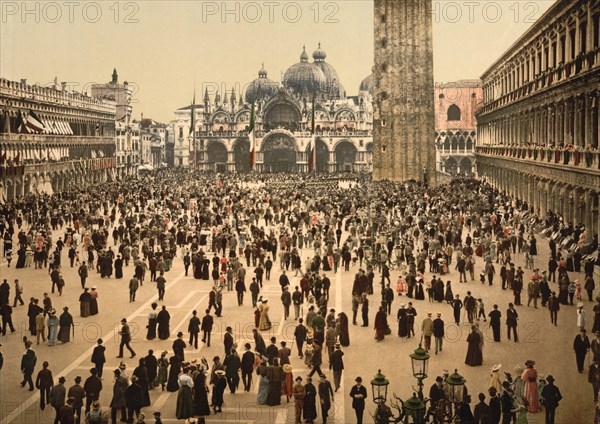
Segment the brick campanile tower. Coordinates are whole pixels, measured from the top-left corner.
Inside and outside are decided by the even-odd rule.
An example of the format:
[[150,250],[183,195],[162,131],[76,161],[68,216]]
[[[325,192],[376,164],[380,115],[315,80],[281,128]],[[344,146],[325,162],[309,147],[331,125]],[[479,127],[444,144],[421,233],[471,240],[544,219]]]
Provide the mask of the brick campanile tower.
[[426,178],[430,186],[435,186],[436,180],[434,135],[435,129],[433,61],[432,30],[432,0],[374,0],[375,60],[373,73],[374,87],[374,111],[373,134],[374,141],[373,164],[373,180],[407,181],[412,179],[419,180]]

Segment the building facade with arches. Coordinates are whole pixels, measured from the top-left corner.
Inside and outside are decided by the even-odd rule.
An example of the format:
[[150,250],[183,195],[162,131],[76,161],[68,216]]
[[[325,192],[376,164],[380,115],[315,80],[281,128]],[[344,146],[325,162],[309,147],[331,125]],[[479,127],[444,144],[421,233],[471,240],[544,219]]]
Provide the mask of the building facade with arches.
[[[172,124],[175,137],[175,166],[195,167],[200,170],[223,172],[244,172],[250,169],[250,143],[248,131],[253,103],[255,110],[255,172],[308,172],[312,131],[313,98],[314,104],[316,151],[316,162],[315,167],[317,172],[372,171],[372,103],[370,90],[360,90],[357,96],[347,96],[334,67],[326,61],[326,52],[319,46],[313,53],[311,63],[305,48],[301,53],[299,62],[289,67],[279,83],[268,78],[268,73],[263,66],[258,73],[258,77],[247,85],[244,95],[236,95],[235,91],[210,96],[206,89],[202,104],[189,105],[177,110]],[[195,116],[195,134],[190,130],[192,108]],[[188,159],[184,158],[187,145]]]
[[477,136],[477,123],[475,117],[476,112],[481,108],[483,101],[482,83],[478,80],[463,80],[455,82],[435,85],[435,125],[436,167],[437,171],[452,175],[476,175],[475,152],[475,147]]
[[[326,61],[326,54],[319,44],[311,63],[304,48],[299,61],[284,72],[281,83],[271,80],[263,65],[258,72],[258,77],[247,85],[244,93],[229,92],[210,96],[206,88],[202,103],[183,107],[175,111],[175,118],[171,123],[175,146],[174,165],[208,171],[227,172],[245,172],[249,170],[249,148],[248,129],[253,101],[255,108],[256,172],[308,172],[312,131],[312,99],[315,99],[316,172],[372,171],[373,162],[373,79],[370,75],[361,82],[356,96],[348,96],[333,66]],[[438,170],[452,173],[475,174],[474,151],[476,136],[475,112],[482,102],[482,91],[479,79],[436,85],[436,133],[431,135],[431,143],[435,144],[438,157]],[[195,134],[191,130],[192,108],[194,112]]]
[[584,224],[586,239],[590,240],[599,233],[600,157],[599,143],[600,133],[600,0],[569,1],[559,0],[507,51],[483,74],[484,105],[478,115],[478,141],[476,149],[479,175],[487,178],[489,182],[523,201],[543,218],[550,211],[562,214],[564,224]]
[[115,126],[116,105],[114,101],[90,97],[84,94],[67,91],[65,82],[47,87],[27,84],[26,79],[19,82],[0,78],[0,170],[1,174],[0,201],[7,201],[26,195],[58,192],[64,190],[68,185],[84,187],[91,183],[103,182],[116,177],[115,141],[116,137]]

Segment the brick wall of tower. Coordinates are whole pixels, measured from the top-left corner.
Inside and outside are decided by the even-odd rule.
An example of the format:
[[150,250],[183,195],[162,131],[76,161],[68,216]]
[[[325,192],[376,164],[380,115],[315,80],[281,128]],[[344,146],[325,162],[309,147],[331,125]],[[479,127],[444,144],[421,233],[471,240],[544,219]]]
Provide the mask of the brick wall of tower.
[[435,184],[435,149],[430,137],[435,130],[432,30],[432,0],[375,0],[375,17],[374,114],[373,132],[374,142],[373,167],[373,176],[375,180],[387,179],[396,181],[419,180],[423,178],[423,170],[427,169],[429,184]]

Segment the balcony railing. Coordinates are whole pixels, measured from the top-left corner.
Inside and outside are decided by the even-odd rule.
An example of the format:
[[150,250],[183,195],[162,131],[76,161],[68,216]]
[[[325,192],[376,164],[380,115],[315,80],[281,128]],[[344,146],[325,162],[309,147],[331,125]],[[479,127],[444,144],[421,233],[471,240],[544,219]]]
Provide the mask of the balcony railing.
[[583,150],[585,151],[535,147],[516,147],[494,146],[480,146],[476,147],[476,154],[516,159],[534,162],[565,166],[581,169],[600,170],[600,151],[596,150]]
[[584,72],[600,66],[600,47],[583,54],[581,54],[571,62],[558,64],[556,68],[549,68],[538,75],[536,75],[532,81],[526,81],[517,88],[509,92],[502,95],[486,104],[480,109],[479,113],[486,113],[492,111],[497,108],[513,102],[556,84]]
[[100,145],[105,144],[109,144],[114,145],[114,137],[110,136],[82,136],[60,135],[23,134],[5,133],[0,133],[0,142],[36,143],[51,143],[74,144],[83,144],[87,145],[92,144]]

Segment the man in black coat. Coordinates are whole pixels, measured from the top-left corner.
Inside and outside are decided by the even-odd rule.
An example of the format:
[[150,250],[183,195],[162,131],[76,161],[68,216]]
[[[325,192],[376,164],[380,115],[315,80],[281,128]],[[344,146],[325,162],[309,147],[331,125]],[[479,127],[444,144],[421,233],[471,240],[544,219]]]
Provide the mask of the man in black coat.
[[298,350],[299,356],[302,360],[303,356],[303,345],[305,342],[308,334],[308,330],[303,324],[303,318],[298,318],[298,324],[294,331],[294,335]]
[[278,357],[278,354],[279,350],[276,345],[276,339],[277,338],[273,337],[270,340],[271,344],[266,348],[266,354],[268,359],[268,363],[269,365],[273,365],[273,363],[274,359]]
[[210,309],[206,309],[206,314],[203,318],[201,324],[201,329],[203,332],[202,342],[207,344],[207,347],[210,347],[210,339],[214,321],[212,316],[210,314]]
[[580,333],[574,338],[573,348],[575,352],[577,367],[579,373],[583,373],[584,369],[585,356],[588,352],[590,348],[590,343],[586,333],[586,329],[581,329]]
[[28,310],[27,314],[29,319],[29,328],[31,335],[36,335],[36,325],[35,320],[38,314],[44,310],[38,305],[38,300],[32,297],[28,306]]
[[34,391],[34,386],[32,376],[35,366],[37,362],[37,358],[35,352],[31,349],[32,343],[31,341],[26,341],[26,352],[23,354],[21,362],[21,371],[24,377],[21,383],[21,387],[25,387],[26,384],[29,384],[29,391]]
[[511,330],[512,330],[515,342],[518,342],[517,326],[518,314],[514,307],[513,303],[509,303],[509,309],[507,309],[506,326],[507,324],[507,334],[508,340],[510,340]]
[[225,354],[224,356],[226,357],[231,354],[232,346],[233,348],[234,341],[232,333],[232,328],[229,326],[226,327],[226,332],[224,335],[224,350]]
[[101,344],[103,344],[103,339],[97,339],[97,345],[94,349],[92,354],[91,361],[95,365],[97,372],[98,377],[102,379],[103,371],[103,366],[106,361],[105,354],[105,347]]
[[190,319],[188,326],[188,332],[190,336],[189,341],[189,345],[191,346],[193,345],[195,349],[198,349],[198,336],[200,331],[200,327],[201,323],[199,318],[197,316],[197,311],[195,310],[191,312],[193,316]]
[[497,395],[497,391],[495,387],[489,387],[488,391],[490,398],[488,408],[489,424],[499,424],[500,422],[502,411],[501,400]]
[[100,398],[100,393],[102,389],[102,383],[101,379],[97,375],[96,367],[95,368],[90,369],[90,377],[87,378],[84,384],[83,388],[85,392],[86,404],[85,409],[85,413],[89,412],[92,402]]
[[344,367],[343,357],[344,353],[341,349],[341,345],[338,343],[336,343],[334,351],[331,356],[331,367],[333,371],[334,383],[335,388],[335,392],[337,392],[341,384],[342,374]]
[[429,392],[429,396],[431,404],[431,410],[435,411],[437,407],[437,403],[445,398],[445,392],[443,386],[443,381],[444,381],[442,377],[438,376],[435,383],[431,387]]
[[503,392],[501,398],[500,397],[502,412],[502,424],[509,424],[512,422],[516,421],[516,413],[512,412],[514,408],[514,402],[513,393],[511,389],[510,384],[507,380],[502,383],[503,387]]
[[182,338],[183,337],[183,333],[178,331],[177,338],[173,343],[172,348],[175,356],[176,355],[180,359],[182,363],[185,361],[184,354],[184,352],[186,345]]
[[494,342],[500,342],[501,337],[500,332],[501,334],[501,313],[498,309],[498,305],[494,303],[493,309],[488,315],[490,319],[490,324],[489,324],[492,329]]
[[249,343],[244,344],[245,351],[241,359],[241,367],[242,381],[244,385],[244,391],[249,392],[252,384],[252,374],[254,369],[255,355],[254,353],[250,351],[251,347]]
[[439,349],[441,353],[443,344],[443,340],[445,333],[445,327],[444,322],[441,318],[441,313],[437,312],[437,318],[433,322],[433,335],[435,339],[435,354],[437,354]]
[[355,380],[356,384],[351,388],[350,395],[352,399],[352,407],[355,411],[356,416],[357,420],[357,424],[363,424],[363,414],[365,407],[365,400],[367,397],[367,390],[362,384],[362,378],[358,376]]
[[283,270],[282,273],[279,278],[279,283],[281,287],[282,293],[284,289],[284,288],[289,286],[290,284],[289,279],[286,274],[285,270]]
[[40,409],[43,411],[46,405],[50,403],[49,395],[50,391],[54,384],[52,373],[48,368],[49,364],[46,360],[42,366],[43,368],[38,373],[35,384],[36,388],[40,390]]
[[548,375],[546,379],[548,384],[542,389],[541,396],[544,400],[544,405],[546,413],[546,424],[554,424],[555,420],[555,413],[556,409],[559,405],[559,403],[562,398],[560,391],[554,384],[554,378],[552,375]]

